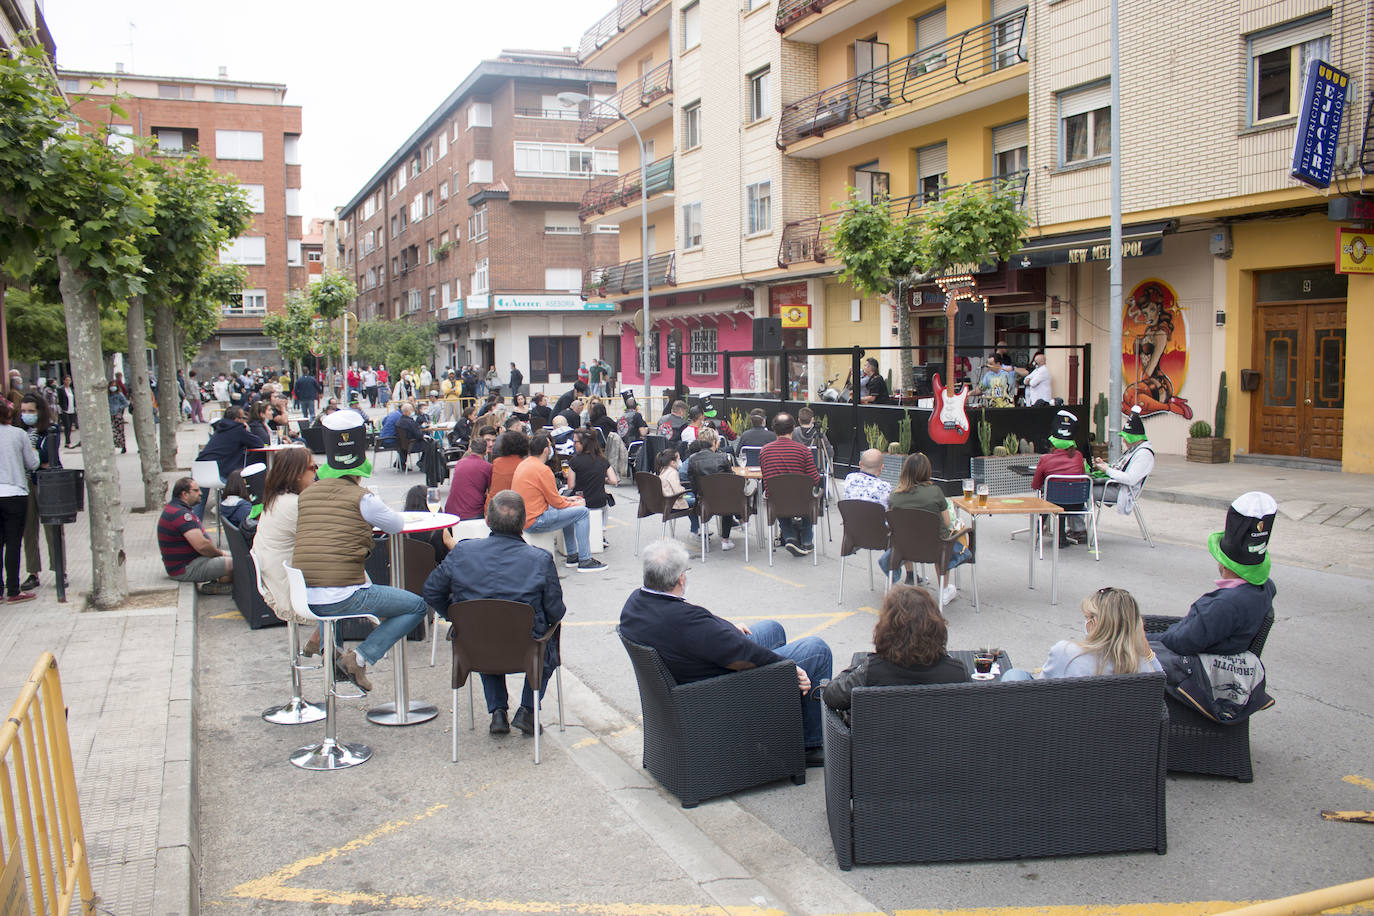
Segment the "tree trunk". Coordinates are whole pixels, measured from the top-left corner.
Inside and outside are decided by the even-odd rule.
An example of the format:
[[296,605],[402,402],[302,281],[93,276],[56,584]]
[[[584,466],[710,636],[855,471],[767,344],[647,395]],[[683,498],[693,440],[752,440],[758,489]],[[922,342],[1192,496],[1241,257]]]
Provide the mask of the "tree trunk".
[[128,588],[119,479],[116,463],[101,344],[99,309],[94,297],[85,290],[90,278],[76,269],[66,257],[58,254],[57,261],[67,326],[67,336],[79,416],[82,421],[81,445],[83,458],[92,558],[92,603],[101,610],[119,607],[128,596]]
[[[902,287],[899,286],[896,304],[899,352],[900,386],[904,392],[915,388],[915,382],[913,365],[914,353],[912,346],[910,311],[901,292]],[[954,328],[948,327],[946,333],[952,333]],[[951,371],[947,367],[946,374]]]
[[167,487],[161,475],[156,426],[154,422],[151,387],[146,365],[147,336],[143,295],[132,297],[129,303],[127,332],[128,352],[132,356],[128,382],[130,389],[130,397],[144,490],[144,512],[155,512],[161,509]]
[[180,399],[177,388],[176,370],[177,366],[175,317],[171,304],[157,303],[154,315],[154,329],[157,346],[156,353],[159,411],[159,433],[162,471],[177,471],[177,434],[180,418]]

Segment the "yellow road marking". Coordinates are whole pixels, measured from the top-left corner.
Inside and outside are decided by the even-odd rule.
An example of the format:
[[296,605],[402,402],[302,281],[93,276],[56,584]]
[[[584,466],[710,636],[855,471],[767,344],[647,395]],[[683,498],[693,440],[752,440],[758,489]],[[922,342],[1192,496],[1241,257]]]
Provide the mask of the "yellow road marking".
[[854,615],[855,612],[840,612],[832,615],[824,622],[820,623],[808,630],[793,638],[798,639],[815,635],[821,631],[826,629],[833,625]]
[[1353,774],[1343,777],[1343,781],[1374,791],[1374,780],[1358,775]]
[[600,743],[600,739],[594,736],[590,736],[582,739],[576,742],[572,745],[572,749],[580,749]]
[[879,610],[872,607],[866,606],[860,606],[857,610],[868,613],[875,616],[879,615]]
[[241,619],[242,616],[238,610],[235,610],[210,616],[210,619],[222,620],[229,619]]
[[785,585],[800,589],[807,587],[800,583],[794,582],[784,578],[749,565],[743,567],[744,570]]

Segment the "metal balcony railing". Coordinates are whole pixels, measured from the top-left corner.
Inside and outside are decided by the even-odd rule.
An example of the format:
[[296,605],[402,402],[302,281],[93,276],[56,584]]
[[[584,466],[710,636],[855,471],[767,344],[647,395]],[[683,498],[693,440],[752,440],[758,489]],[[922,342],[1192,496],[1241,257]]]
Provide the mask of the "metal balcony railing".
[[[644,288],[641,259],[636,258],[619,264],[592,267],[585,270],[582,297],[586,299],[591,296],[620,295]],[[675,268],[675,251],[650,255],[648,262],[649,289],[666,285],[671,286],[676,285]]]
[[779,0],[775,26],[777,32],[783,32],[793,23],[813,13],[817,13],[837,0]]
[[[848,210],[844,208],[826,214],[788,222],[784,225],[778,258],[778,265],[785,268],[794,264],[811,261],[822,263],[828,259],[827,245],[831,234]],[[932,194],[918,194],[887,200],[893,220],[919,215],[919,209],[956,187],[1005,187],[1013,190],[1019,195],[1020,205],[1024,206],[1029,171],[1020,171],[1006,176],[982,179],[959,186],[947,186]]]
[[630,26],[637,19],[647,14],[651,9],[660,4],[663,0],[622,0],[583,35],[579,47],[578,60],[583,60]]
[[920,101],[950,87],[964,85],[1028,59],[1025,44],[1026,11],[1024,7],[950,37],[937,44],[840,83],[784,107],[781,114],[776,145],[782,149],[795,142],[885,111],[899,105]]
[[671,155],[649,164],[646,170],[646,179],[641,181],[639,168],[594,186],[583,195],[579,208],[579,218],[585,220],[591,216],[601,214],[637,201],[642,191],[650,197],[674,189],[674,161]]
[[584,142],[620,119],[619,115],[615,114],[615,108],[625,116],[631,118],[641,109],[649,106],[672,92],[672,61],[667,61],[628,84],[607,100],[610,104],[599,104],[594,101],[587,101],[580,104],[581,116],[578,131],[578,142]]

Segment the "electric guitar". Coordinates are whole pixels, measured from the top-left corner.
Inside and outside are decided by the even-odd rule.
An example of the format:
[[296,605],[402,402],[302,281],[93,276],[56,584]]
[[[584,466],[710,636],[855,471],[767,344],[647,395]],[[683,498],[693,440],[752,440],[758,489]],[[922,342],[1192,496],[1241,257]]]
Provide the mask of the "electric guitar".
[[942,384],[940,377],[937,372],[932,378],[934,402],[928,425],[928,432],[934,442],[942,444],[962,444],[968,441],[971,426],[964,406],[971,390],[967,385],[958,394],[949,394]]

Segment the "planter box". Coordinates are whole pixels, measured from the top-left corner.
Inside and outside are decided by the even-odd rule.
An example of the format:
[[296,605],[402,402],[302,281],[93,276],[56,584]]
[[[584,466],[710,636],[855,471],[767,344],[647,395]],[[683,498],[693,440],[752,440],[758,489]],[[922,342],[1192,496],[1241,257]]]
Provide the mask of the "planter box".
[[1035,467],[1042,456],[1037,454],[1029,455],[1018,454],[1006,456],[978,456],[970,459],[971,473],[976,485],[988,484],[990,496],[1003,496],[1024,493],[1032,490],[1031,477],[1015,473],[1010,469],[1012,465]]
[[1188,438],[1186,449],[1186,459],[1191,462],[1204,463],[1226,463],[1230,461],[1231,455],[1231,444],[1229,438]]

